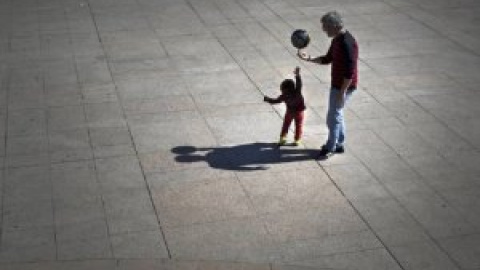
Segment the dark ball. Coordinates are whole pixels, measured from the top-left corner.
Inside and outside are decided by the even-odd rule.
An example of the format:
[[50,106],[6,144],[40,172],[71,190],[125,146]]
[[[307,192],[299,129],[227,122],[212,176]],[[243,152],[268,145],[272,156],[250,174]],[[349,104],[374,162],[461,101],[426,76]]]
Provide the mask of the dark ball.
[[294,31],[291,36],[291,42],[294,47],[298,49],[302,49],[308,46],[309,42],[310,42],[310,38],[306,30],[300,29],[298,29]]

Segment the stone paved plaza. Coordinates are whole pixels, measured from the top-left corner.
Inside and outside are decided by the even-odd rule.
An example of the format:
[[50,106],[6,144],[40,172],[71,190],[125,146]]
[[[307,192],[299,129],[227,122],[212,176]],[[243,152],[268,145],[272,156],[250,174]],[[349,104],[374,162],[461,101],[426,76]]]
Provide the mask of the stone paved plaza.
[[[154,269],[223,270],[309,270],[313,269],[386,270],[480,270],[480,0],[0,0],[0,136],[4,143],[0,144],[0,270],[146,270]],[[330,75],[329,67],[300,61],[290,43],[290,32],[301,27],[310,33],[312,41],[307,50],[313,55],[324,54],[331,42],[321,30],[320,16],[335,9],[344,16],[346,27],[357,39],[360,49],[360,86],[346,107],[348,134],[346,152],[322,161],[313,158],[327,138],[325,119]],[[280,82],[291,75],[296,65],[302,68],[307,106],[304,142],[300,147],[275,148],[285,106],[264,104],[262,95],[276,96]]]

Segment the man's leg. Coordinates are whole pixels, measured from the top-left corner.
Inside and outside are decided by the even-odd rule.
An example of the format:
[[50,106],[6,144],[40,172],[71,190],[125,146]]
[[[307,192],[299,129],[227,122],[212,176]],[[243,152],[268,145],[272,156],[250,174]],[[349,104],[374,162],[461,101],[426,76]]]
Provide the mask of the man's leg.
[[340,135],[341,124],[343,121],[343,112],[342,107],[337,106],[338,95],[340,95],[340,91],[338,89],[332,88],[330,91],[329,103],[327,115],[327,126],[329,130],[328,140],[324,147],[325,151],[332,152],[334,151]]
[[[341,148],[343,151],[343,145],[345,141],[345,137],[346,129],[345,120],[343,116],[340,125],[340,127],[338,139],[336,145],[336,146],[339,150]],[[347,102],[350,98],[354,90],[348,90],[346,94],[344,105],[344,108]]]

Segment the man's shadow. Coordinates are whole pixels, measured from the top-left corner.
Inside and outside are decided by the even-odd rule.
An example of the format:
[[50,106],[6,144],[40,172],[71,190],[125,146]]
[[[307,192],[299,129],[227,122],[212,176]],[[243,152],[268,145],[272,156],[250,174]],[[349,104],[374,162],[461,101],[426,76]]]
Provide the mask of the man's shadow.
[[273,143],[260,143],[255,143],[232,146],[206,147],[205,148],[190,146],[179,146],[172,148],[172,152],[178,155],[174,158],[177,162],[186,163],[200,162],[203,161],[208,163],[210,167],[227,170],[243,171],[264,170],[268,169],[267,165],[271,164],[291,162],[314,159],[319,150],[288,147],[279,147]]

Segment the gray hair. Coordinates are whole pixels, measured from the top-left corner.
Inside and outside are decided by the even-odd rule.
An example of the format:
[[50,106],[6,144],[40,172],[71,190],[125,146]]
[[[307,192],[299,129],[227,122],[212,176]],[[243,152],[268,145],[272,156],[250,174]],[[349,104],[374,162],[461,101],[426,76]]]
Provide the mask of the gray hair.
[[331,11],[322,16],[321,20],[322,24],[329,26],[337,27],[339,28],[343,28],[343,22],[342,18],[338,12],[336,11]]

